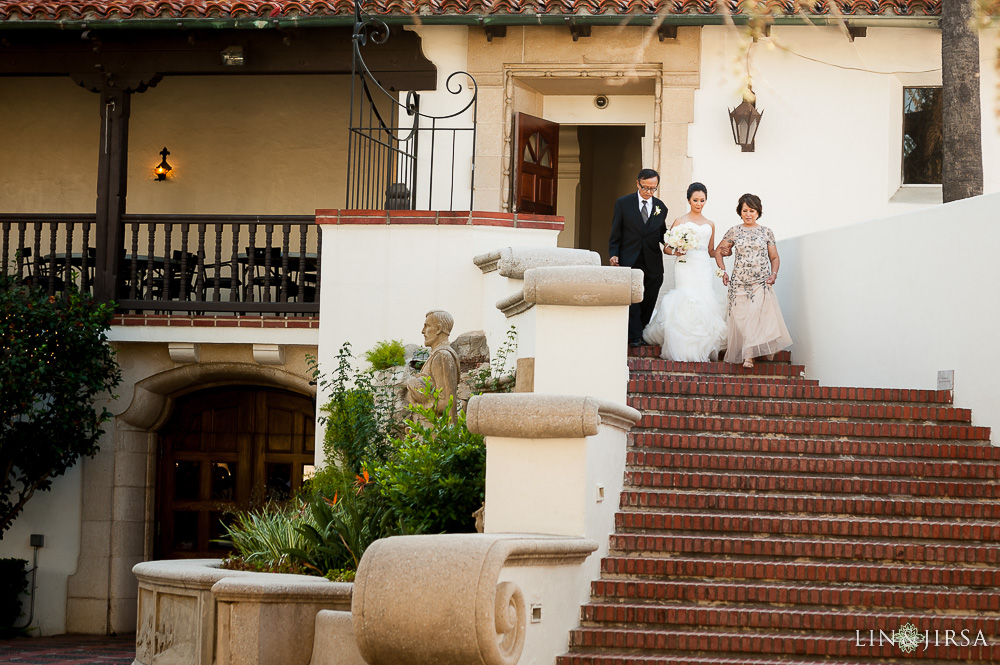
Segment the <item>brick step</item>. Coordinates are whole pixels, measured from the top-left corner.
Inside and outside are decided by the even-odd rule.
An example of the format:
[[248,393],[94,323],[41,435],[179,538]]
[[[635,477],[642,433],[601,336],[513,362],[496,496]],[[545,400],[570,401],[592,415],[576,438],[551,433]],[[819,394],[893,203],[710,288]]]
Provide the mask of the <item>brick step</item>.
[[[879,664],[887,662],[881,659],[874,660],[855,658],[848,661],[823,659],[819,660],[796,658],[765,659],[759,657],[749,661],[744,657],[724,657],[717,655],[689,655],[672,654],[667,661],[662,654],[645,655],[637,654],[624,654],[617,652],[603,651],[595,653],[568,653],[556,658],[556,665],[746,665],[750,664],[755,665],[856,665]],[[978,661],[968,661],[974,663]]]
[[[629,347],[628,357],[660,358],[662,347],[661,345],[644,345],[637,347]],[[791,352],[788,350],[783,350],[775,353],[774,359],[770,361],[764,359],[760,362],[780,362],[789,363],[791,360]]]
[[620,512],[615,515],[616,529],[630,533],[695,533],[708,532],[724,534],[738,534],[742,533],[805,537],[834,537],[855,539],[870,538],[886,538],[908,540],[939,540],[987,542],[1000,546],[1000,523],[977,521],[904,520],[880,518],[872,519],[856,517],[792,516],[756,515],[743,513],[637,512]]
[[768,383],[731,381],[723,382],[694,380],[694,375],[635,373],[629,383],[629,395],[685,395],[692,396],[767,399],[811,400],[940,405],[952,403],[952,392],[943,390],[914,390],[879,388],[837,387],[774,382]]
[[[629,379],[630,387],[634,383],[651,377],[666,381],[688,383],[694,385],[703,384],[745,386],[794,386],[819,387],[819,380],[798,377],[748,376],[684,374],[668,374],[631,370]],[[630,393],[634,392],[630,389]]]
[[671,578],[699,578],[710,584],[714,579],[792,581],[810,583],[906,585],[938,585],[994,588],[1000,585],[1000,567],[965,567],[952,564],[944,565],[867,564],[861,567],[854,562],[844,563],[756,559],[724,559],[622,556],[608,556],[601,560],[602,579],[612,579],[620,577]]
[[[662,348],[660,345],[644,345],[639,347],[630,347],[628,355],[630,357],[654,358],[661,359],[660,356]],[[767,362],[776,363],[791,363],[791,352],[788,350],[783,350],[775,353],[773,360],[769,361],[763,358],[759,361],[763,363]]]
[[581,620],[586,627],[632,627],[685,626],[695,628],[777,629],[803,631],[848,632],[851,639],[858,640],[857,630],[867,642],[871,630],[875,631],[876,639],[880,630],[889,635],[906,623],[915,621],[921,633],[939,631],[942,641],[946,630],[960,634],[963,629],[971,633],[970,641],[981,631],[986,636],[1000,636],[1000,616],[976,614],[921,615],[917,620],[912,613],[887,611],[873,612],[842,609],[809,611],[799,608],[741,607],[727,606],[590,603],[582,607]]
[[687,362],[666,360],[659,358],[644,358],[630,357],[627,361],[629,369],[633,371],[669,373],[694,374],[704,377],[719,375],[742,377],[777,377],[804,378],[805,366],[778,362],[758,362],[753,369],[746,368],[739,364],[720,362]]
[[620,507],[635,510],[707,511],[745,511],[755,513],[807,514],[908,517],[939,519],[951,518],[981,520],[1000,520],[1000,501],[923,500],[915,501],[911,498],[856,496],[820,496],[793,494],[756,494],[699,492],[643,491],[626,488],[621,497]]
[[834,402],[795,400],[724,398],[715,399],[683,396],[653,396],[644,395],[628,397],[628,405],[645,414],[681,413],[703,415],[718,414],[760,417],[808,418],[865,420],[920,421],[942,421],[950,423],[972,423],[971,410],[951,407],[901,404]]
[[689,451],[665,451],[642,450],[627,452],[627,467],[634,472],[649,470],[704,470],[770,474],[779,473],[866,476],[905,476],[921,478],[943,478],[995,480],[1000,477],[1000,466],[994,462],[932,460],[913,460],[894,458],[857,460],[844,457],[811,457],[760,455],[745,456],[722,453],[708,453]]
[[[676,663],[674,656],[680,652],[711,652],[733,656],[740,654],[753,659],[736,662],[759,664],[759,657],[786,655],[811,656],[900,658],[904,656],[900,649],[888,642],[871,644],[866,639],[860,645],[854,635],[836,634],[813,635],[790,632],[776,633],[753,631],[657,630],[582,627],[570,632],[570,647],[624,650],[620,655],[627,658],[638,649],[661,653],[662,663]],[[907,659],[933,659],[945,657],[951,660],[1000,660],[1000,644],[996,643],[988,646],[972,645],[975,635],[969,635],[969,646],[936,646],[932,645],[924,651],[922,645]],[[602,662],[624,663],[629,661],[611,660]]]
[[839,437],[974,440],[987,441],[990,435],[989,428],[966,425],[921,424],[905,422],[838,421],[824,420],[739,417],[720,417],[679,414],[644,413],[638,424],[639,428],[657,430],[664,432],[694,431],[700,433],[721,432]]
[[[782,557],[820,559],[832,562],[846,561],[967,564],[1000,565],[1000,544],[960,543],[935,541],[925,542],[901,542],[889,540],[854,540],[827,538],[784,538],[773,536],[762,538],[747,536],[711,534],[668,534],[614,533],[609,536],[609,556],[632,556],[641,554],[651,556],[712,556],[777,558]],[[995,595],[1000,603],[1000,594]]]
[[591,583],[592,601],[599,602],[618,600],[624,602],[669,603],[702,603],[715,605],[729,603],[757,605],[804,606],[821,609],[833,606],[841,607],[889,608],[914,612],[925,610],[975,612],[1000,612],[1000,595],[994,590],[937,589],[922,587],[890,586],[880,587],[872,586],[862,587],[806,585],[793,583],[733,582],[714,580],[709,585],[702,580],[685,581],[681,580],[661,581],[600,579]]
[[852,439],[806,438],[730,436],[713,434],[665,433],[636,430],[630,434],[630,444],[633,450],[659,451],[674,450],[694,450],[707,453],[716,452],[731,452],[745,455],[772,454],[812,455],[821,456],[844,455],[852,456],[980,460],[1000,463],[1000,446],[993,446],[987,441],[968,441],[958,442],[936,441],[930,442]]
[[973,480],[936,480],[893,478],[851,478],[820,475],[762,475],[707,472],[667,471],[635,471],[626,469],[625,485],[631,489],[657,489],[664,488],[758,492],[840,494],[855,494],[950,498],[959,499],[1000,499],[1000,484]]

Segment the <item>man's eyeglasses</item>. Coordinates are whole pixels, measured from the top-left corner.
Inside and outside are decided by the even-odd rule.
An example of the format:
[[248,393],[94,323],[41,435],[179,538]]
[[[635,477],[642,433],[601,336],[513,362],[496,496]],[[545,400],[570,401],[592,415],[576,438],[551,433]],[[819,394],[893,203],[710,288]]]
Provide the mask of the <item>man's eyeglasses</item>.
[[653,193],[657,191],[658,187],[654,186],[654,187],[641,186],[640,184],[639,189],[642,191],[649,193]]

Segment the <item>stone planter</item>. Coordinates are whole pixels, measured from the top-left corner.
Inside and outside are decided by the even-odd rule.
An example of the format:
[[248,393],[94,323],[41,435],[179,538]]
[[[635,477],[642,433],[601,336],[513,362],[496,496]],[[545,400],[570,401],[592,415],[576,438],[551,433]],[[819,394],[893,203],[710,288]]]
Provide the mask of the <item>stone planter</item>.
[[311,657],[316,614],[321,610],[350,610],[353,584],[335,583],[318,577],[223,570],[218,568],[219,560],[179,560],[140,563],[133,570],[139,582],[139,591],[135,665],[308,665]]

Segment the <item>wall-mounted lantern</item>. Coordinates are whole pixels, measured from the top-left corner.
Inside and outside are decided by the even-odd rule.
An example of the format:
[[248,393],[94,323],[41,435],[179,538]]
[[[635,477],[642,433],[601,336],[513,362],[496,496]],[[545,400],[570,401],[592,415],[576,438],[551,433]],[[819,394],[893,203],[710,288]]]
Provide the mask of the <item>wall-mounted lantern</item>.
[[172,168],[167,161],[166,158],[170,153],[165,146],[160,153],[162,156],[161,162],[155,167],[154,172],[157,181],[162,181],[166,180],[168,172],[172,171]]
[[729,115],[735,142],[740,146],[742,152],[754,152],[754,140],[762,114],[755,108],[755,97],[749,87],[742,103],[729,111]]

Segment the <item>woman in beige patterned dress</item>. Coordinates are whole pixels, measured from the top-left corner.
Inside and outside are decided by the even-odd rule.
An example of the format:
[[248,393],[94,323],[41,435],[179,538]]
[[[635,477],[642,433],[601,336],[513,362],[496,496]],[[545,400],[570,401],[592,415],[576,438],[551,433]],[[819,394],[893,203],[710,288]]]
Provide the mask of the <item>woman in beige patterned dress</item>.
[[[776,249],[773,232],[756,222],[762,215],[762,204],[760,198],[752,194],[743,194],[736,207],[743,223],[729,229],[717,247],[716,258],[724,285],[728,286],[729,313],[727,333],[728,343],[725,361],[735,363],[742,363],[744,367],[753,368],[755,357],[765,356],[772,360],[774,353],[790,346],[792,342],[782,317],[779,305],[772,287],[778,275],[780,260]],[[722,257],[736,253],[732,277],[726,273]]]

